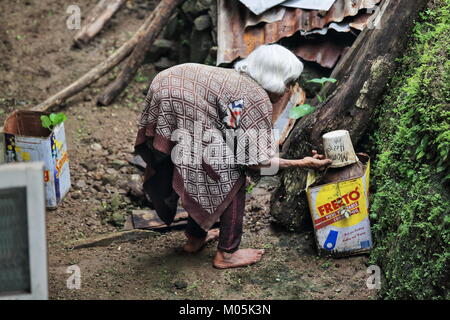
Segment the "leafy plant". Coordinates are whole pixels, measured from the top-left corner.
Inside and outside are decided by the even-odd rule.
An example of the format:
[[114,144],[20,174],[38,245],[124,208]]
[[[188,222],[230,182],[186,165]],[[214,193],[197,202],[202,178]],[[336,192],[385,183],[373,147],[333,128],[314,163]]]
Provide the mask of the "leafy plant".
[[[306,82],[316,83],[321,85],[321,88],[319,92],[322,91],[323,88],[325,84],[329,82],[332,83],[333,83],[337,82],[337,80],[333,78],[329,78],[323,77],[319,79],[317,78],[309,80]],[[318,94],[316,96],[318,99],[321,104],[325,99],[325,97],[323,97]]]
[[312,106],[308,104],[302,104],[304,105],[300,105],[293,108],[289,111],[289,118],[294,119],[298,119],[311,113],[315,111],[315,107]]
[[448,300],[450,296],[450,225],[450,194],[448,186],[450,178],[449,152],[450,148],[450,112],[448,106],[450,99],[450,37],[450,0],[434,0],[421,16],[421,21],[416,23],[410,44],[398,61],[400,66],[388,85],[384,101],[378,106],[374,119],[377,127],[372,136],[374,148],[372,154],[377,154],[373,162],[371,176],[371,218],[374,246],[369,263],[381,267],[383,278],[379,296],[384,299],[439,299]]
[[147,83],[149,82],[149,78],[143,75],[139,72],[136,76],[135,78],[136,82],[141,83]]
[[45,115],[40,116],[42,127],[52,130],[58,125],[62,123],[68,119],[64,113],[60,113],[54,114],[56,113],[51,113],[49,116]]
[[[299,119],[315,111],[315,107],[308,104],[304,104],[296,106],[290,110],[289,114],[289,118],[294,119]],[[321,78],[315,78],[307,81],[307,82],[316,83],[321,85],[321,91],[326,83],[330,82],[333,83],[337,82],[337,80],[333,78],[328,78],[325,77]],[[318,94],[316,96],[319,102],[322,103],[325,99],[325,97],[323,97]]]
[[246,188],[246,194],[251,194],[253,190],[256,185],[255,183],[250,183]]

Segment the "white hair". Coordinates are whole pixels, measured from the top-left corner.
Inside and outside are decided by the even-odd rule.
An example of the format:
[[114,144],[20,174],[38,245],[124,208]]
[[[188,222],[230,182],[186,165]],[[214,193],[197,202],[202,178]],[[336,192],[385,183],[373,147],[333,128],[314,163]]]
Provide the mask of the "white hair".
[[246,73],[262,86],[267,92],[282,94],[285,90],[288,83],[297,79],[303,71],[303,63],[290,51],[281,45],[274,44],[270,45],[263,45],[254,50],[248,57],[236,63],[234,67],[236,71]]

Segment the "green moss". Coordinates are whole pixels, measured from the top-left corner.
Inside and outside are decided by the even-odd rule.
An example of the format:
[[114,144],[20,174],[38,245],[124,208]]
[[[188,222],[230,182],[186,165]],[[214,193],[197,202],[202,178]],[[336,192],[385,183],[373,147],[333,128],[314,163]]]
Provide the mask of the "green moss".
[[450,299],[450,249],[450,196],[449,192],[450,140],[450,58],[450,0],[435,0],[430,2],[428,9],[422,14],[414,29],[413,37],[404,57],[400,59],[400,70],[391,82],[383,103],[378,109],[377,120],[378,128],[373,137],[375,148],[378,154],[374,162],[373,171],[373,194],[371,210],[375,247],[371,256],[372,263],[380,266],[384,276],[379,296],[389,299]]

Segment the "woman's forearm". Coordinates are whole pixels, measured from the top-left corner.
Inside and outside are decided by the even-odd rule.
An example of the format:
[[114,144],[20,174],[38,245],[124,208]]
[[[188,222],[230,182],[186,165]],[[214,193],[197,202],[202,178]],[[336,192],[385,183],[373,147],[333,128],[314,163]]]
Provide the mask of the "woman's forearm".
[[330,159],[326,159],[321,155],[317,154],[314,149],[313,157],[306,157],[302,159],[287,159],[276,157],[272,158],[266,162],[258,165],[253,166],[249,167],[256,170],[270,167],[275,168],[273,167],[278,167],[279,169],[294,168],[320,169],[321,169],[331,164],[332,161]]
[[304,161],[300,159],[293,160],[291,159],[278,158],[275,158],[271,159],[273,165],[279,164],[278,165],[280,169],[284,169],[296,167],[298,168],[304,166]]
[[286,159],[275,157],[273,158],[272,158],[266,163],[253,166],[251,166],[251,168],[256,170],[264,168],[272,167],[277,166],[281,169],[297,167],[302,167],[305,161],[301,160],[296,160]]

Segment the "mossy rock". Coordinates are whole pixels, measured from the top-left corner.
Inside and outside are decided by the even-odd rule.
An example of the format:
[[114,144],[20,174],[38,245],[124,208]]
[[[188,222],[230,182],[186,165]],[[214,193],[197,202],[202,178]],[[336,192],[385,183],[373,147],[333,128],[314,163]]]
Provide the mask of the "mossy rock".
[[371,264],[378,265],[381,269],[383,277],[381,284],[380,297],[386,299],[450,299],[450,194],[449,190],[450,111],[448,104],[450,97],[450,54],[448,49],[450,45],[450,0],[435,0],[429,2],[429,7],[422,15],[415,27],[413,36],[408,49],[400,62],[399,72],[393,77],[383,103],[379,107],[375,116],[377,128],[372,137],[374,152],[378,154],[373,161],[371,211],[372,228],[375,244],[371,257]]

